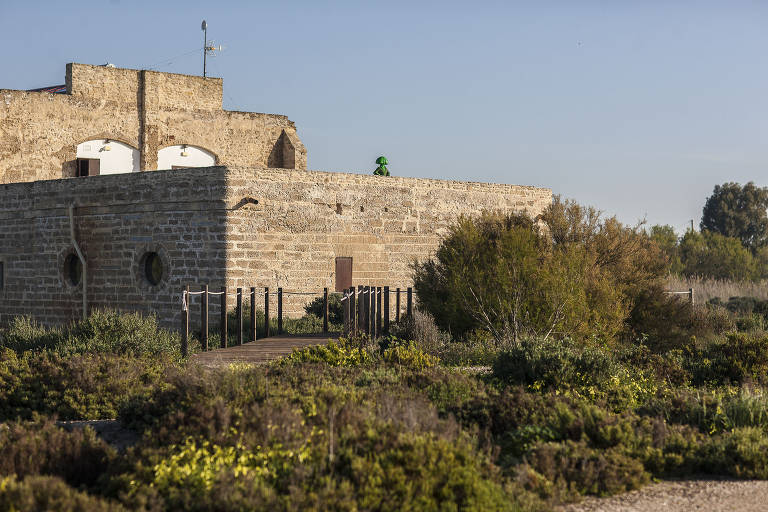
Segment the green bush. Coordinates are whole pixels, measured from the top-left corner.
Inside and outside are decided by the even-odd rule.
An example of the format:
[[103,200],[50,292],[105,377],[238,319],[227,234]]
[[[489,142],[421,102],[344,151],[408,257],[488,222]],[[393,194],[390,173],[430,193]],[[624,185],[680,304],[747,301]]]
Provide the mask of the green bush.
[[650,399],[637,411],[644,415],[663,418],[665,422],[672,424],[684,424],[698,428],[702,433],[711,434],[727,432],[740,427],[753,427],[762,428],[768,434],[768,397],[762,389],[753,389],[729,387],[716,389],[698,388],[683,388],[671,390]]
[[590,447],[584,442],[567,441],[562,443],[543,443],[536,446],[526,457],[528,465],[537,473],[545,477],[551,484],[538,491],[545,496],[558,495],[566,498],[570,495],[587,494],[602,496],[636,489],[649,482],[649,475],[645,470],[642,462],[627,455],[617,448],[597,449]]
[[[335,293],[329,293],[328,300],[328,317],[329,323],[336,325],[342,325],[344,321],[344,308],[343,303],[341,300],[342,295]],[[305,311],[307,315],[313,315],[322,320],[324,312],[323,313],[324,301],[323,297],[317,297],[307,304],[305,306]]]
[[763,381],[768,373],[768,333],[761,331],[755,332],[733,332],[727,333],[708,342],[703,347],[691,349],[688,359],[688,370],[692,376],[692,383],[697,384],[713,384],[720,385],[732,383],[738,384],[747,381]]
[[169,354],[177,358],[181,357],[181,342],[178,334],[159,327],[154,316],[145,317],[138,313],[119,313],[115,311],[94,310],[87,319],[77,321],[65,327],[44,328],[28,317],[15,317],[9,327],[0,339],[0,347],[6,347],[18,352],[47,350],[62,355],[106,353],[137,356],[146,354],[151,355]]
[[656,378],[647,372],[629,367],[621,363],[609,350],[595,346],[584,346],[569,340],[560,341],[539,339],[527,339],[510,345],[500,352],[492,367],[492,376],[507,385],[523,385],[532,390],[565,392],[589,399],[606,401],[611,407],[622,409],[633,407],[655,393],[657,386]]
[[0,510],[26,512],[41,511],[74,512],[119,512],[127,510],[120,505],[98,497],[90,496],[69,486],[60,479],[55,477],[31,476],[19,481],[15,476],[0,477]]
[[165,369],[174,364],[170,357],[134,356],[107,354],[84,354],[65,357],[53,352],[27,352],[20,355],[9,349],[0,350],[0,421],[19,418],[29,419],[36,413],[51,415],[56,414],[61,419],[101,419],[114,418],[121,404],[133,396],[144,396],[160,383]]
[[69,432],[55,426],[52,422],[39,420],[25,423],[6,423],[0,426],[0,475],[14,475],[21,479],[30,475],[47,475],[58,476],[74,487],[93,486],[115,457],[115,451],[98,438],[91,429],[79,429]]
[[452,227],[432,259],[415,266],[414,281],[421,307],[432,314],[441,328],[459,336],[481,327],[494,334],[497,341],[532,336],[551,336],[611,340],[622,331],[641,291],[660,286],[665,266],[657,247],[642,231],[625,227],[614,218],[602,220],[597,212],[557,198],[541,218],[548,229],[540,229],[530,218],[486,213],[476,219],[462,218]]
[[683,265],[682,274],[686,276],[698,276],[722,279],[745,280],[759,279],[760,275],[760,270],[756,261],[749,249],[745,248],[739,239],[725,236],[716,232],[706,231],[697,232],[688,230],[679,242],[679,251]]
[[386,348],[383,349],[381,353],[382,360],[388,363],[416,370],[421,370],[435,366],[439,363],[439,359],[432,355],[428,354],[417,347],[416,343],[412,341],[407,342],[396,338],[390,338]]
[[352,345],[352,343],[345,339],[341,339],[337,341],[330,340],[327,345],[321,345],[313,346],[301,349],[295,349],[289,356],[279,360],[279,364],[285,365],[305,363],[323,363],[333,366],[347,366],[354,367],[369,364],[373,361],[372,356],[365,350]]

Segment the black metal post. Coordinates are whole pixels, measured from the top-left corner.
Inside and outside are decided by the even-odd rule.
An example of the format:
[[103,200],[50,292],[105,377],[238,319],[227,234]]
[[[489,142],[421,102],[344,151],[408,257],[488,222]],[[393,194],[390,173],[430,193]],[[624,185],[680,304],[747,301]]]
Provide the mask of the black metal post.
[[384,310],[383,312],[384,316],[383,321],[383,330],[384,334],[388,334],[389,330],[390,318],[390,290],[389,286],[385,286],[383,290],[383,306]]
[[356,321],[357,317],[356,312],[356,290],[354,286],[349,288],[349,290],[350,320],[350,332],[353,337],[357,334],[357,325]]
[[256,288],[251,286],[250,291],[250,305],[251,309],[250,314],[250,319],[251,341],[255,342],[257,338],[256,313]]
[[228,329],[227,322],[227,290],[226,286],[223,286],[222,289],[220,308],[221,308],[220,317],[221,318],[220,323],[221,337],[220,344],[221,348],[226,348],[228,343],[227,334]]
[[413,312],[412,310],[413,306],[413,297],[412,288],[408,286],[407,291],[407,314],[410,318],[411,317]]
[[329,288],[325,287],[323,293],[323,333],[326,334],[328,333],[328,314],[329,312],[328,289]]
[[395,307],[396,311],[395,313],[395,317],[396,323],[400,321],[401,299],[400,294],[401,296],[401,290],[398,286],[398,288],[396,288],[396,302]]
[[370,287],[371,291],[370,296],[370,305],[371,303],[370,310],[371,313],[370,318],[370,325],[371,327],[370,332],[371,336],[375,338],[376,334],[376,287]]
[[364,331],[366,335],[370,335],[370,325],[371,311],[370,286],[366,286],[364,290],[364,306],[365,310],[364,319]]
[[282,287],[278,287],[278,296],[277,294],[278,300],[277,304],[278,312],[278,324],[277,328],[278,330],[278,334],[282,334],[283,330],[283,291]]
[[376,323],[375,327],[376,337],[381,336],[382,328],[382,287],[376,287]]
[[237,344],[242,346],[243,342],[243,310],[242,306],[243,298],[243,293],[242,288],[237,288],[236,304],[237,316]]
[[358,292],[357,303],[357,323],[356,334],[362,334],[365,332],[364,327],[364,308],[365,310],[364,301],[364,288],[362,285],[358,285],[357,292]]
[[264,318],[265,326],[264,324],[265,330],[265,337],[270,337],[270,324],[269,319],[270,321],[269,310],[269,287],[265,287],[264,297],[265,305],[264,311],[265,319]]
[[209,311],[208,304],[208,285],[204,285],[203,289],[201,305],[201,326],[202,350],[207,351],[209,350],[208,335],[208,315]]
[[181,347],[182,357],[188,357],[189,322],[190,324],[190,296],[189,294],[190,288],[188,284],[185,289],[185,303],[186,307],[185,311],[182,311],[182,321],[183,325],[182,330],[182,343]]

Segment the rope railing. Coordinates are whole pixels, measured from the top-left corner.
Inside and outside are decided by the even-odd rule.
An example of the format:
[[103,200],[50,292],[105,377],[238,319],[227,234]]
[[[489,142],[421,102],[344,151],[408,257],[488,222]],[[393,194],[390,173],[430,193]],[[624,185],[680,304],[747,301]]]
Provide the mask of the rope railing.
[[[346,288],[342,291],[330,291],[324,287],[321,296],[317,292],[297,291],[287,291],[280,287],[276,291],[270,291],[269,287],[263,287],[264,307],[264,337],[270,337],[270,297],[277,297],[277,334],[283,334],[283,305],[285,296],[304,296],[323,297],[323,333],[329,333],[329,297],[333,295],[340,297],[343,309],[343,326],[345,335],[364,335],[376,337],[388,332],[390,321],[390,295],[395,295],[395,322],[401,319],[401,295],[405,294],[407,298],[406,315],[412,315],[413,293],[411,288],[393,290],[389,287],[361,286]],[[201,290],[192,292],[188,284],[181,294],[183,326],[182,331],[182,353],[186,356],[188,352],[191,298],[200,294],[201,326],[201,343],[203,350],[209,350],[208,328],[209,306],[209,296],[220,296],[221,332],[221,348],[226,348],[228,344],[227,315],[227,299],[229,294],[224,286],[218,291],[210,291],[207,285],[203,285]],[[234,294],[236,300],[237,336],[237,345],[243,345],[243,297],[248,291],[239,286]],[[250,320],[249,333],[250,341],[257,341],[256,319],[256,287],[250,287]]]

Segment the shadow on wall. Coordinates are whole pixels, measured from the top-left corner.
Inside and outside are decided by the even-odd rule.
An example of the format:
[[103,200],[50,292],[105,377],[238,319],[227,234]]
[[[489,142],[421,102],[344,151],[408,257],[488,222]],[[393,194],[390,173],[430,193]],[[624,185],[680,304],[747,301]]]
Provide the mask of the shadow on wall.
[[276,168],[295,169],[295,147],[286,133],[284,129],[273,147],[268,159],[267,165],[271,168]]

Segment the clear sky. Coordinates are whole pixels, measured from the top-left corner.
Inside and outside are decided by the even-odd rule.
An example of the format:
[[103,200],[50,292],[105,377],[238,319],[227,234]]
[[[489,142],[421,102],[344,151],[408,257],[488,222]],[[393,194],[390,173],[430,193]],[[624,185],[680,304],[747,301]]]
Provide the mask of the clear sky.
[[209,75],[223,77],[226,109],[287,114],[295,122],[308,152],[310,169],[372,172],[376,156],[387,155],[392,174],[545,186],[562,195],[595,206],[631,224],[645,217],[650,224],[669,223],[681,232],[692,218],[698,224],[703,204],[715,184],[731,181],[768,185],[768,2],[712,1],[565,1],[561,2],[341,1],[254,2],[135,0],[45,2],[0,0],[2,58],[0,88],[23,89],[63,83],[64,64],[71,61],[201,75],[202,19],[208,20],[208,37],[227,48],[208,62]]

